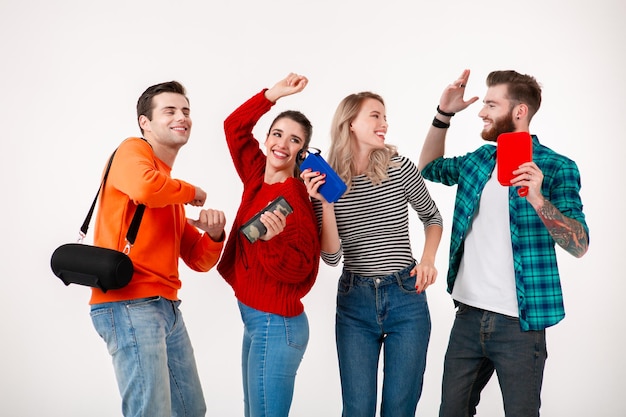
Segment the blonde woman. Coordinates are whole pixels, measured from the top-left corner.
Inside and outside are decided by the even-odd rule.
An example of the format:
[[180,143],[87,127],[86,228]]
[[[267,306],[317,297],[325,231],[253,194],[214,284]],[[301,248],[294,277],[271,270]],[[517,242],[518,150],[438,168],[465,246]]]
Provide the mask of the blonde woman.
[[[338,286],[336,313],[336,339],[341,381],[344,416],[374,416],[376,409],[378,365],[381,348],[384,349],[384,374],[381,415],[414,416],[421,392],[431,325],[425,289],[436,281],[435,257],[442,234],[442,218],[415,164],[405,157],[398,155],[395,147],[385,143],[388,126],[384,102],[379,95],[367,91],[345,97],[337,108],[331,127],[332,142],[328,158],[331,165],[348,185],[348,190],[336,203],[328,203],[317,190],[324,181],[324,176],[306,169],[302,175],[321,223],[321,257],[325,263],[336,267],[343,256],[343,269]],[[425,243],[419,263],[413,257],[409,234],[409,204],[424,225]]]

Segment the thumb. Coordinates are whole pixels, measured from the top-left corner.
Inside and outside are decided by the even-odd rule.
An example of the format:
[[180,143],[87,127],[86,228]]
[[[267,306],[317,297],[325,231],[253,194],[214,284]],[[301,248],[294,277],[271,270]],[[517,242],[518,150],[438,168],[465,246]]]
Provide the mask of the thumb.
[[473,97],[466,101],[466,102],[468,106],[472,104],[478,100],[479,100],[479,97],[477,96],[475,96]]

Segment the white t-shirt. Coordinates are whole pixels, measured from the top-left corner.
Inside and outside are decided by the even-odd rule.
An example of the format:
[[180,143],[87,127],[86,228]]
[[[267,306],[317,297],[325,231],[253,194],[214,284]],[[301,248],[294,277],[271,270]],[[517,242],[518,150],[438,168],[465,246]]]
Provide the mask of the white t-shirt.
[[[478,209],[466,236],[464,247],[464,252],[453,288],[452,298],[460,302],[475,307],[518,318],[518,310],[510,229],[508,191],[508,187],[500,185],[494,173],[485,186],[480,200]],[[492,173],[497,172],[497,166]]]

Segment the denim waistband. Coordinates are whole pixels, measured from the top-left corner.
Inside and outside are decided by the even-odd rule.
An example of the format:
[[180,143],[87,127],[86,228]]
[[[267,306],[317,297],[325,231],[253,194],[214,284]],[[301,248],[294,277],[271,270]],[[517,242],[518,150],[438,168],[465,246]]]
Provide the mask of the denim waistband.
[[341,279],[348,280],[354,285],[365,285],[380,286],[399,282],[410,278],[410,273],[417,263],[413,262],[412,264],[401,270],[392,274],[387,275],[373,276],[368,277],[355,274],[344,268],[342,272]]

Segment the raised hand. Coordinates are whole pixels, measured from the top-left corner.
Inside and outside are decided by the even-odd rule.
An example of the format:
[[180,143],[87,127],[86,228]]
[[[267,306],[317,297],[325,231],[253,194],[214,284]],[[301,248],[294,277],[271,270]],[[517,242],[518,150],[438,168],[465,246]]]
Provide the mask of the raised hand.
[[444,90],[440,99],[439,107],[441,111],[448,113],[455,113],[463,110],[478,100],[480,97],[475,96],[467,100],[464,99],[465,88],[468,82],[470,70],[466,69],[462,73],[453,83],[448,85]]
[[308,80],[305,76],[294,73],[290,73],[289,75],[275,84],[272,88],[265,91],[265,96],[269,101],[275,102],[282,97],[301,92],[306,87]]

